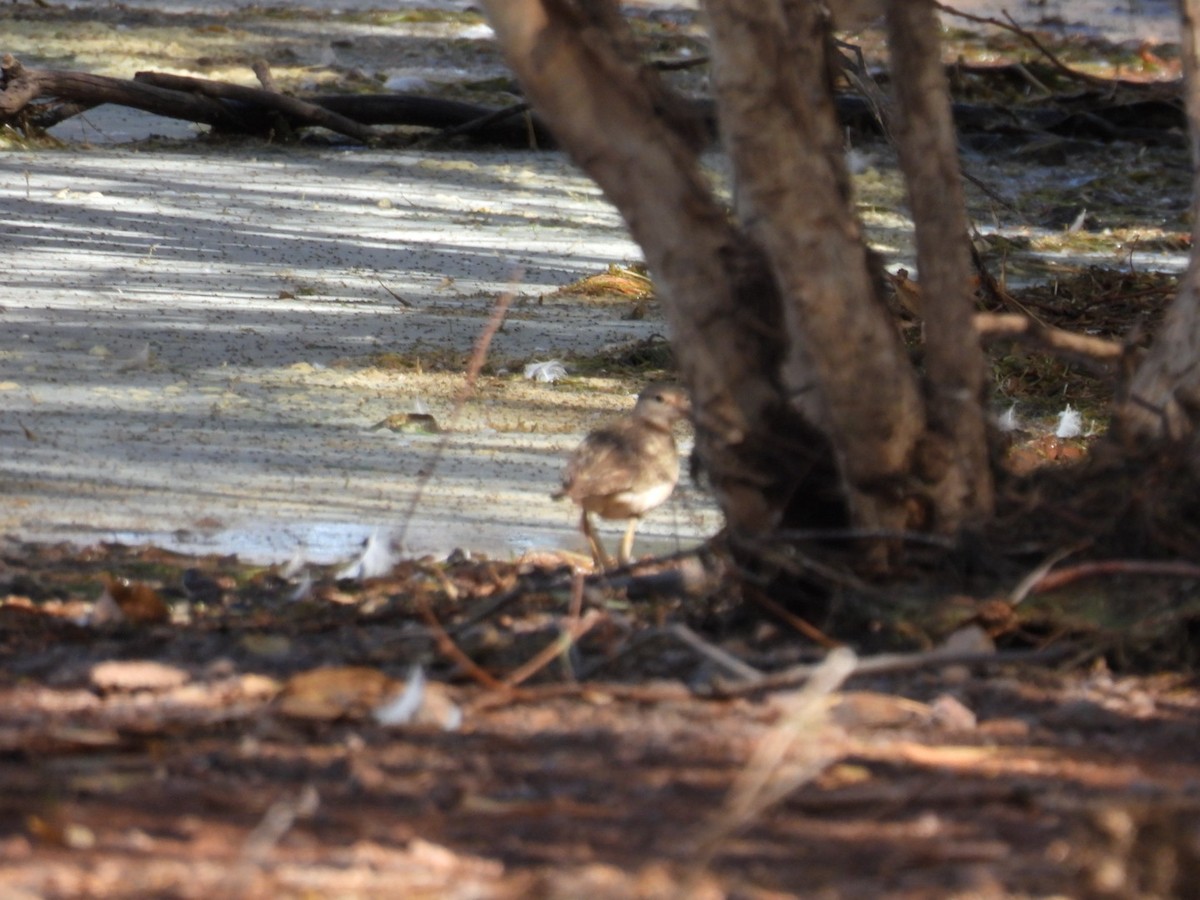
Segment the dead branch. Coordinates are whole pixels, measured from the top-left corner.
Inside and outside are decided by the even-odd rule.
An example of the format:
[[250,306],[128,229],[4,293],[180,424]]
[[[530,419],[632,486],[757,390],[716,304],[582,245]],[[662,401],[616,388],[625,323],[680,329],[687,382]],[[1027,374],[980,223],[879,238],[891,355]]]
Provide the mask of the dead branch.
[[264,89],[278,94],[280,90],[269,67],[269,64],[264,60],[260,59],[253,62],[251,68],[257,78]]
[[139,72],[134,75],[134,82],[147,84],[184,94],[194,94],[220,100],[230,100],[283,114],[290,126],[320,126],[368,144],[373,142],[378,136],[372,128],[312,103],[272,91],[205,79],[151,72]]
[[24,110],[34,100],[51,97],[87,107],[110,103],[126,106],[168,117],[203,123],[232,130],[247,130],[250,124],[235,110],[211,98],[196,94],[184,94],[153,85],[85,73],[25,68],[12,54],[5,54],[0,63],[0,117],[12,117]]
[[976,313],[974,317],[975,327],[983,342],[993,342],[1003,340],[1015,340],[1035,345],[1051,353],[1075,358],[1090,363],[1099,364],[1108,369],[1115,368],[1131,350],[1122,344],[1107,339],[1074,333],[1039,322],[1024,315],[1013,313]]
[[[500,111],[470,103],[404,94],[318,94],[307,97],[311,103],[342,114],[364,124],[379,125],[385,124],[432,128],[446,130],[470,125],[461,134],[512,146],[549,149],[557,146],[552,135],[536,115],[518,115],[516,107],[506,107]],[[485,123],[480,120],[490,117],[495,111],[506,114]]]
[[[22,122],[46,129],[104,103],[122,105],[171,118],[207,124],[223,132],[265,135],[317,124],[364,141],[372,126],[386,125],[441,129],[435,140],[458,137],[530,149],[548,149],[558,145],[539,118],[519,104],[498,110],[471,103],[405,94],[317,94],[295,99],[279,93],[268,68],[257,62],[252,68],[265,90],[259,94],[242,93],[242,99],[213,95],[256,90],[227,84],[218,89],[197,90],[197,84],[219,85],[224,83],[193,79],[184,90],[167,90],[152,82],[164,82],[170,77],[147,72],[135,81],[66,71],[27,69],[14,59],[0,74],[0,121],[22,115]],[[954,104],[955,124],[961,134],[984,130],[990,135],[1005,134],[1018,143],[1023,136],[1067,133],[1103,139],[1170,139],[1175,115],[1170,104],[1148,100],[1136,105],[1110,103],[1073,112],[1056,109],[1005,109],[967,104]],[[840,122],[854,132],[879,131],[878,109],[859,96],[844,93],[836,98]],[[690,102],[689,112],[708,139],[715,139],[717,128],[713,101],[701,98]],[[983,185],[977,185],[1003,205],[1008,204]],[[1004,125],[997,130],[997,117]]]
[[1004,14],[1007,22],[991,17],[974,15],[960,11],[943,3],[935,2],[934,6],[941,11],[977,24],[985,24],[1000,28],[1016,35],[1028,43],[1046,58],[1050,65],[1065,76],[1093,86],[1112,87],[1118,83],[1073,69],[1065,64],[1034,35],[1016,24],[1006,10]]
[[462,136],[519,147],[552,147],[555,143],[545,128],[533,115],[517,115],[521,110],[513,106],[500,111],[474,104],[402,94],[358,95],[313,95],[302,99],[279,93],[268,68],[261,61],[252,67],[264,89],[259,89],[208,80],[148,72],[138,73],[133,80],[66,71],[26,68],[10,54],[0,59],[0,120],[24,117],[23,121],[45,129],[104,103],[116,104],[175,119],[206,124],[223,132],[261,135],[316,125],[367,143],[379,136],[372,126],[393,125],[452,130],[441,137]]
[[[983,652],[956,652],[938,648],[928,652],[882,654],[859,659],[854,669],[845,677],[849,678],[917,671],[954,665],[969,666],[1049,664],[1060,661],[1080,648],[1070,645],[1061,645],[1044,649]],[[797,665],[765,676],[760,681],[732,684],[720,679],[715,679],[712,688],[713,697],[726,698],[763,695],[772,691],[793,689],[805,683],[819,671],[821,663]]]
[[1052,572],[1048,571],[1031,586],[1030,592],[1038,594],[1050,592],[1077,581],[1092,577],[1109,576],[1137,575],[1171,577],[1187,579],[1200,579],[1200,566],[1181,560],[1099,560],[1079,564]]

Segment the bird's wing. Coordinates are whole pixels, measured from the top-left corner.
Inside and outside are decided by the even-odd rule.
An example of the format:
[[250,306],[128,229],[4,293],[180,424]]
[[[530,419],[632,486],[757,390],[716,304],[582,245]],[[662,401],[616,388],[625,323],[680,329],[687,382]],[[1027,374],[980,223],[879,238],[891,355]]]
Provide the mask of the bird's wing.
[[633,483],[640,463],[638,442],[627,430],[613,427],[601,429],[590,434],[573,453],[569,459],[563,476],[564,493],[576,500],[605,496],[628,489]]

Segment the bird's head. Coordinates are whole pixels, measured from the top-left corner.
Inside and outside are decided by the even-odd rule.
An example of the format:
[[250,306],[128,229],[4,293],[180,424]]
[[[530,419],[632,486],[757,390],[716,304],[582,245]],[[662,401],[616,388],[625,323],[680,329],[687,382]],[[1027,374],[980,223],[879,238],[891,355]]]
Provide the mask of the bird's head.
[[639,395],[633,411],[634,416],[664,427],[669,427],[677,421],[690,415],[691,405],[687,392],[680,386],[665,382],[655,382],[645,387]]

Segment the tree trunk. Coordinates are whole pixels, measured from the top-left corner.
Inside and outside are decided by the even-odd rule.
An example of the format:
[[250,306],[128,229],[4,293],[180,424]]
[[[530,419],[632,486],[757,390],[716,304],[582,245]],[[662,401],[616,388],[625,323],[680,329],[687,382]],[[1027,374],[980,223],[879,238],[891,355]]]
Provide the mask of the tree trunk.
[[973,324],[974,306],[970,285],[973,277],[968,228],[949,90],[941,60],[937,21],[932,0],[893,0],[888,5],[888,31],[895,113],[891,126],[905,178],[915,227],[918,271],[922,291],[929,430],[919,454],[919,475],[929,486],[934,530],[950,533],[981,524],[992,514],[994,497],[984,406],[985,363],[982,348]]
[[[894,30],[905,41],[904,60],[919,83],[902,98],[909,116],[940,115],[930,144],[914,139],[907,150],[922,230],[922,274],[940,297],[932,316],[931,363],[937,378],[928,421],[920,382],[887,310],[851,202],[840,127],[834,111],[829,23],[816,0],[707,0],[719,125],[736,173],[737,222],[711,192],[699,168],[695,125],[637,56],[632,36],[609,0],[486,0],[499,42],[533,105],[565,148],[621,211],[658,284],[683,375],[694,396],[699,453],[734,538],[753,538],[777,528],[850,523],[866,528],[901,529],[919,525],[951,531],[987,513],[991,502],[980,394],[983,367],[967,294],[966,231],[946,89],[912,53],[930,53],[932,13],[895,12]],[[936,208],[947,196],[958,207],[945,214]]]
[[511,65],[535,107],[573,158],[600,186],[622,214],[635,240],[641,245],[660,292],[683,376],[692,392],[698,454],[733,534],[762,534],[784,523],[785,512],[797,494],[807,499],[805,523],[829,524],[843,505],[827,442],[786,403],[778,378],[786,345],[778,292],[761,255],[712,194],[699,167],[695,140],[681,116],[660,114],[672,106],[669,95],[627,50],[632,41],[608,0],[488,0],[489,17]]
[[1200,251],[1200,57],[1200,0],[1181,0],[1182,33],[1181,50],[1184,72],[1184,88],[1193,158],[1192,237],[1193,246],[1188,268],[1179,285],[1178,292],[1148,353],[1135,373],[1117,410],[1116,423],[1118,434],[1132,448],[1139,448],[1149,443],[1178,443],[1193,437],[1200,422]]
[[800,0],[711,0],[706,4],[712,35],[713,82],[722,137],[734,165],[739,217],[765,252],[783,297],[782,316],[787,338],[781,373],[792,402],[831,439],[842,472],[853,521],[869,528],[904,528],[908,517],[903,488],[924,423],[917,383],[868,265],[868,253],[851,206],[841,131],[834,112],[827,26],[820,6]]

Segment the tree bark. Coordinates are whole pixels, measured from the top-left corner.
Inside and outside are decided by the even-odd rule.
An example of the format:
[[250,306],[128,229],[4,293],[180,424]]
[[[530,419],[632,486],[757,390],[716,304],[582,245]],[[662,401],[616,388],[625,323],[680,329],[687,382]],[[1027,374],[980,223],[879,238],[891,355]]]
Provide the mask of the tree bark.
[[[465,135],[475,139],[518,147],[551,146],[554,141],[541,123],[519,110],[498,110],[456,101],[401,94],[363,95],[314,95],[301,99],[281,94],[272,89],[260,90],[220,82],[154,73],[139,73],[133,81],[77,72],[27,68],[9,54],[0,61],[0,121],[27,115],[25,121],[39,128],[49,128],[102,103],[114,103],[168,117],[209,124],[225,132],[263,135],[318,125],[368,143],[378,136],[371,125],[390,124],[443,129],[439,137]],[[255,70],[261,79],[270,72],[259,65]],[[57,103],[30,104],[49,97]]]
[[24,68],[11,54],[5,54],[0,62],[0,81],[4,89],[0,92],[0,115],[14,115],[35,98],[46,96],[65,98],[84,105],[115,103],[161,115],[225,127],[244,125],[243,121],[217,100],[196,95],[181,95],[175,91],[129,81],[84,73]]
[[932,0],[890,0],[887,17],[895,114],[891,126],[905,178],[915,229],[919,278],[922,290],[929,432],[922,445],[920,477],[930,484],[933,529],[949,533],[979,525],[992,514],[994,496],[983,399],[985,364],[982,348],[973,325],[972,268],[968,228],[949,90],[941,60],[938,26]]
[[779,525],[794,497],[804,497],[802,522],[831,522],[842,503],[828,445],[785,401],[778,376],[786,345],[778,292],[759,250],[730,219],[727,208],[715,199],[698,165],[696,130],[630,50],[633,41],[609,0],[487,0],[488,15],[509,62],[533,104],[563,146],[620,210],[635,240],[641,245],[660,291],[683,376],[692,392],[698,452],[732,534],[759,535]]
[[1181,50],[1184,72],[1184,91],[1193,158],[1192,250],[1188,268],[1180,282],[1177,296],[1167,311],[1162,325],[1142,364],[1137,369],[1117,410],[1116,424],[1118,434],[1133,450],[1146,444],[1176,443],[1193,438],[1200,423],[1200,57],[1200,0],[1181,0],[1182,35]]
[[901,528],[906,527],[905,484],[924,421],[917,383],[868,265],[868,253],[851,206],[841,130],[834,110],[828,25],[818,4],[804,0],[709,0],[706,5],[712,36],[713,81],[722,138],[734,164],[739,216],[756,242],[763,247],[779,285],[787,341],[781,376],[793,402],[832,441],[847,490],[852,520],[866,527]]
[[140,72],[134,75],[135,82],[169,90],[184,95],[194,95],[249,104],[299,122],[323,127],[369,144],[378,136],[371,127],[306,101],[267,89],[258,89],[206,79],[152,72]]
[[[885,304],[853,206],[833,92],[830,25],[817,0],[705,0],[712,39],[713,82],[720,129],[735,172],[736,220],[714,196],[698,167],[696,124],[639,60],[631,34],[610,0],[487,0],[489,19],[528,97],[564,147],[620,210],[660,289],[683,375],[694,395],[699,452],[733,537],[842,520],[873,531],[921,527],[953,532],[986,516],[993,502],[981,404],[982,353],[967,292],[972,270],[947,89],[940,73],[931,8],[892,14],[905,74],[916,81],[900,98],[911,129],[905,151],[921,235],[924,290],[935,296],[930,318],[933,391],[929,402]],[[863,542],[866,559],[881,563],[890,544]],[[925,117],[933,117],[932,134],[916,133]]]

